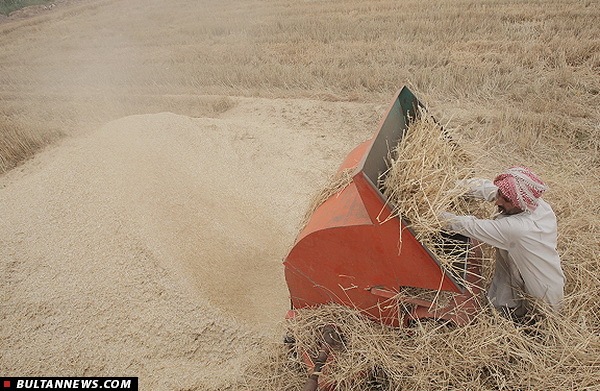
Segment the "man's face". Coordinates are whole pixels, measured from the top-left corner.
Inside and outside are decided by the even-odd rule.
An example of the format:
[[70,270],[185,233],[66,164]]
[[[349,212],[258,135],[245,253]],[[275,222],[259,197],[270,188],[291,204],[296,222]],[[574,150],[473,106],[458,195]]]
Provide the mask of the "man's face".
[[508,215],[512,215],[517,214],[523,212],[522,210],[512,204],[512,203],[499,189],[495,204],[498,208],[498,210],[501,214]]

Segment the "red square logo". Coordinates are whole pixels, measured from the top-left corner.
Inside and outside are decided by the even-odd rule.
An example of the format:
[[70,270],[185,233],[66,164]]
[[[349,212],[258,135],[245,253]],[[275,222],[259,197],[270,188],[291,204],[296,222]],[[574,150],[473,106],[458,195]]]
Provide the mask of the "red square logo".
[[10,388],[10,381],[5,380],[4,383],[4,388]]

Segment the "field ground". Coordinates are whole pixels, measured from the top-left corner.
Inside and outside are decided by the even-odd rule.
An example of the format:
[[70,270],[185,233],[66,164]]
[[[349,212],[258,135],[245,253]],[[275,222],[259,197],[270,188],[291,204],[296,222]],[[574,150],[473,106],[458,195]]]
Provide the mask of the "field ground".
[[[568,280],[566,320],[582,339],[569,341],[568,351],[557,341],[555,355],[525,378],[499,377],[496,386],[529,389],[594,389],[598,372],[600,300],[600,249],[598,245],[600,174],[600,12],[597,1],[454,0],[448,1],[337,0],[331,1],[235,0],[168,1],[69,0],[22,10],[0,20],[0,286],[0,372],[10,375],[140,376],[143,390],[253,389],[245,371],[247,358],[260,353],[265,342],[279,337],[278,321],[287,308],[287,294],[280,263],[293,239],[311,194],[321,187],[353,147],[371,136],[395,91],[407,84],[436,118],[482,157],[474,170],[488,177],[515,163],[529,166],[551,185],[546,197],[559,218],[559,248]],[[269,371],[261,388],[278,389]]]

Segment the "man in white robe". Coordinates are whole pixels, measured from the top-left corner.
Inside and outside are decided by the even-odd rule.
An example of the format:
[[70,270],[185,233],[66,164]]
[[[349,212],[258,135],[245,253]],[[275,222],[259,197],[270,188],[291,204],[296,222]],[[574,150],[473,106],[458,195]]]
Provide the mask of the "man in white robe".
[[500,213],[494,220],[480,219],[473,216],[458,216],[451,213],[443,213],[441,217],[446,221],[450,230],[496,247],[496,267],[493,279],[487,294],[490,301],[499,311],[520,317],[530,312],[533,307],[527,297],[540,299],[553,309],[558,310],[561,304],[565,279],[556,247],[557,235],[556,217],[551,207],[540,196],[548,188],[535,174],[525,167],[515,166],[500,175],[493,181],[476,179],[467,181],[471,196],[489,201],[495,201]]

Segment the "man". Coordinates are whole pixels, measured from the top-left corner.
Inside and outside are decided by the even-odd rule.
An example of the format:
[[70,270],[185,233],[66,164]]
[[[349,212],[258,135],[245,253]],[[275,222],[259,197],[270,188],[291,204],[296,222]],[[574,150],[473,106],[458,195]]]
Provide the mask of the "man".
[[560,259],[556,249],[557,232],[556,217],[551,207],[540,197],[547,187],[531,170],[521,166],[515,166],[496,177],[493,183],[488,180],[470,180],[465,182],[470,188],[470,195],[476,198],[494,201],[500,214],[493,220],[479,219],[473,216],[459,216],[446,212],[441,216],[451,230],[496,247],[496,267],[493,279],[487,295],[492,304],[500,311],[516,317],[522,317],[531,311],[532,305],[527,296],[540,299],[554,309],[558,310],[563,299],[564,275],[560,265]]

